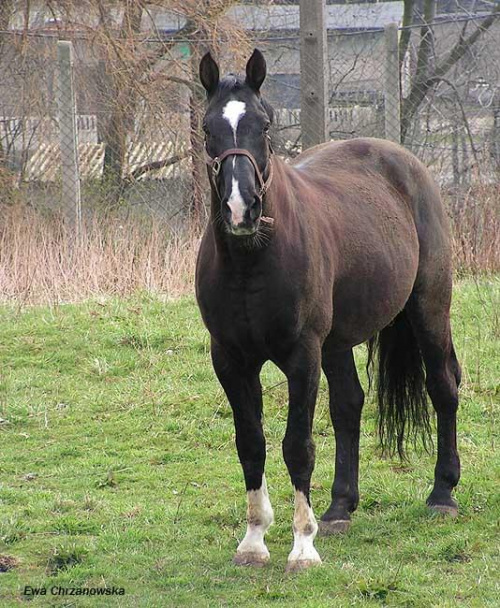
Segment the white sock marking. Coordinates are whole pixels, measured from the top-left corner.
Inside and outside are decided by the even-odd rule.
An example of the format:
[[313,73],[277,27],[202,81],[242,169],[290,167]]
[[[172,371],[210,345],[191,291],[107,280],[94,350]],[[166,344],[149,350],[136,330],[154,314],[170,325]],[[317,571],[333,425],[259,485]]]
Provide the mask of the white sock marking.
[[234,142],[235,147],[237,147],[237,141],[236,136],[238,124],[241,119],[245,113],[246,105],[245,103],[237,100],[232,100],[227,103],[223,109],[222,115],[229,123],[232,129]]
[[262,480],[262,485],[260,489],[247,492],[247,528],[246,535],[237,548],[237,553],[255,553],[262,556],[265,560],[269,558],[269,552],[264,542],[264,536],[267,530],[274,520],[273,510],[269,499],[265,475]]
[[311,507],[309,505],[303,492],[295,490],[295,508],[293,524],[294,540],[293,548],[288,558],[288,562],[305,561],[305,560],[314,562],[321,563],[321,559],[314,546],[314,540],[318,530],[318,526]]

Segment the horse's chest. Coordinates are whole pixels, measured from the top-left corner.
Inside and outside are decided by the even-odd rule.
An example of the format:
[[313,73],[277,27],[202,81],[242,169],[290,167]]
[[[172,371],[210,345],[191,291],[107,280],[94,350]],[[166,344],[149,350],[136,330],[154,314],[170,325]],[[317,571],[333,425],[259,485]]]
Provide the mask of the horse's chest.
[[207,327],[218,342],[240,349],[253,351],[266,356],[272,356],[276,350],[279,350],[295,337],[299,323],[298,307],[294,306],[293,295],[288,293],[285,286],[276,278],[271,279],[256,273],[251,275],[240,274],[229,277],[220,285],[218,290],[206,304],[208,314],[206,319]]

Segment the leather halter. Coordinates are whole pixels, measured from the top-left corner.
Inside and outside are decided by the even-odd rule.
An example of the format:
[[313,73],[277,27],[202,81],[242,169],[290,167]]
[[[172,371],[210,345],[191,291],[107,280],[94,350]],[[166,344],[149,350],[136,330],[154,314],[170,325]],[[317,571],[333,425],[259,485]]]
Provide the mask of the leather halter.
[[[268,176],[265,181],[254,157],[249,151],[242,148],[229,148],[217,157],[211,157],[205,146],[205,161],[210,170],[208,172],[210,182],[220,200],[222,200],[217,184],[217,178],[221,169],[222,163],[228,156],[235,155],[244,156],[249,159],[253,166],[259,185],[258,197],[262,200],[269,188],[273,177],[273,164],[270,156],[268,162]],[[270,224],[274,224],[274,219],[266,216],[261,216],[261,220]],[[269,145],[271,155],[273,151]]]

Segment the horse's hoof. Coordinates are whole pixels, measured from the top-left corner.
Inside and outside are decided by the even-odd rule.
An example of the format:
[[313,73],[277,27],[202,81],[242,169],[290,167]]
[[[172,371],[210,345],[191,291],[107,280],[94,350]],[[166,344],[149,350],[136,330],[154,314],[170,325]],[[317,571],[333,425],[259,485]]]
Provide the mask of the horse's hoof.
[[241,566],[248,566],[263,567],[268,563],[269,559],[269,555],[261,553],[253,552],[243,552],[239,553],[236,553],[233,559],[233,564]]
[[427,505],[430,510],[440,514],[454,518],[458,517],[458,507],[453,505],[448,505],[431,504]]
[[313,566],[319,565],[322,563],[320,558],[319,560],[313,559],[302,559],[298,560],[288,561],[285,571],[288,574],[295,573],[309,568]]
[[318,524],[319,528],[319,536],[328,536],[337,534],[341,534],[347,532],[350,526],[351,522],[350,520],[319,520]]

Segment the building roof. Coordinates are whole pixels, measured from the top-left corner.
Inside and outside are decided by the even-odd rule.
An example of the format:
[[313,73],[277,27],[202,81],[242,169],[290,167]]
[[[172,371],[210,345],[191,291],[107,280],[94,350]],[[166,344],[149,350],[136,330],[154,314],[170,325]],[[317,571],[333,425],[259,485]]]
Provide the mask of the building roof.
[[[391,22],[401,25],[404,7],[404,1],[390,1],[341,4],[327,4],[326,9],[327,30],[332,31],[380,29]],[[245,30],[257,32],[296,32],[300,29],[299,4],[279,4],[265,5],[239,4],[232,6],[226,14]],[[141,31],[158,33],[165,36],[175,33],[186,24],[186,19],[182,14],[157,7],[150,7],[148,11],[143,12]],[[439,0],[436,22],[448,18],[452,15],[456,17],[473,16],[487,16],[491,11],[491,7],[500,2],[500,0],[463,0],[459,4],[458,0]],[[34,0],[29,15],[29,28],[43,32],[56,32],[63,23],[62,13],[56,9],[50,11],[45,2]],[[81,10],[77,15],[77,20],[71,25],[77,30],[82,27],[88,28],[97,27],[98,15]],[[9,25],[11,30],[24,30],[24,11],[18,10],[12,14]],[[117,28],[122,20],[123,9],[114,5],[109,14],[112,21]],[[418,6],[424,0],[416,0]],[[415,17],[418,24],[418,9]],[[65,23],[66,29],[72,24]]]
[[[328,30],[373,29],[381,28],[390,23],[401,23],[404,5],[403,1],[361,4],[331,5],[326,6],[327,16],[327,26]],[[298,30],[300,26],[299,5],[270,5],[266,6],[238,5],[230,8],[227,15],[246,30],[255,31],[283,31]],[[155,29],[165,34],[175,32],[185,25],[185,20],[181,15],[168,11],[159,11],[144,18],[142,26],[144,30],[152,29],[153,23]]]

